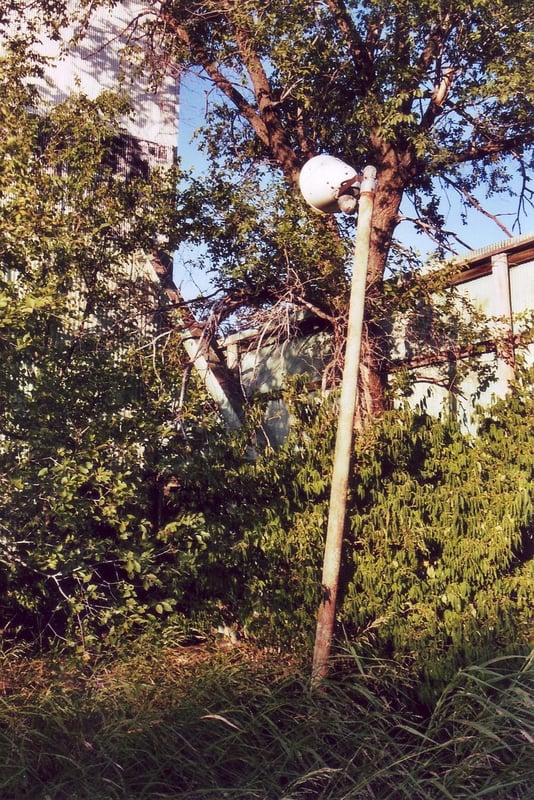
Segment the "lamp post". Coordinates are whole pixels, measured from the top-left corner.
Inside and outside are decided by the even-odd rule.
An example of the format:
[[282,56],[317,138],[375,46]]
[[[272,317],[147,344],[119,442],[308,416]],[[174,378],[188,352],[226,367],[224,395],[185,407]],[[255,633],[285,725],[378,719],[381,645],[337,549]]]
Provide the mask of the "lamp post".
[[322,597],[318,612],[312,671],[312,685],[316,685],[326,676],[333,636],[344,527],[358,385],[359,367],[363,326],[368,259],[376,182],[376,169],[370,165],[365,168],[358,193],[355,188],[358,178],[352,169],[345,164],[345,175],[338,160],[328,156],[317,156],[323,162],[314,164],[312,158],[302,170],[300,182],[302,194],[312,207],[330,213],[359,211],[354,251],[347,336],[332,473],[327,531],[325,543],[322,577]]

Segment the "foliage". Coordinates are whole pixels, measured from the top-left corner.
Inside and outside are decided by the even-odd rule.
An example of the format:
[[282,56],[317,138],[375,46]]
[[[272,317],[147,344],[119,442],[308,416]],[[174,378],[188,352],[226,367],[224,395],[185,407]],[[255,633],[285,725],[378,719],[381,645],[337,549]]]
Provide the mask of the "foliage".
[[[5,102],[1,111],[0,170],[0,351],[4,367],[0,381],[1,621],[6,635],[64,639],[88,653],[162,620],[185,617],[230,626],[259,640],[295,645],[307,641],[320,596],[318,571],[326,519],[336,404],[318,403],[299,385],[287,387],[286,398],[294,419],[293,433],[276,453],[267,448],[251,459],[255,410],[250,410],[250,425],[233,438],[223,434],[214,409],[193,380],[185,392],[186,373],[163,299],[135,253],[175,241],[177,216],[190,225],[189,211],[174,194],[175,175],[115,175],[110,164],[122,101],[107,93],[94,102],[79,96],[37,117],[38,97],[19,58],[1,62]],[[359,651],[373,650],[409,664],[424,680],[429,693],[438,691],[457,668],[484,654],[505,652],[526,642],[532,598],[531,566],[532,504],[532,398],[519,384],[509,398],[481,415],[478,436],[467,436],[455,423],[404,410],[385,414],[357,438],[349,509],[350,531],[344,556],[342,626]],[[239,231],[233,275],[244,287],[251,257],[247,211]],[[316,274],[307,289],[319,303],[322,285]],[[276,241],[291,203],[281,199]],[[239,221],[243,207],[236,202],[227,212]],[[433,332],[441,332],[434,314]]]
[[[468,434],[451,418],[438,419],[407,409],[390,412],[356,439],[348,511],[349,525],[343,557],[339,637],[344,633],[359,651],[404,660],[420,677],[430,697],[456,670],[472,661],[525,646],[531,634],[533,598],[532,593],[532,402],[529,379],[505,399],[480,414],[478,434]],[[319,566],[326,524],[334,426],[331,409],[304,402],[299,392],[293,401],[294,431],[280,451],[261,454],[255,462],[224,471],[222,483],[202,486],[203,512],[207,550],[196,549],[199,567],[191,593],[218,600],[229,618],[248,635],[284,642],[308,641],[320,597]]]
[[532,659],[496,660],[459,672],[429,712],[422,715],[411,701],[411,679],[394,663],[360,659],[346,653],[343,673],[325,683],[322,691],[312,692],[298,665],[282,655],[243,647],[227,652],[207,647],[183,647],[179,635],[174,645],[158,646],[145,640],[123,659],[79,666],[60,657],[54,662],[28,662],[9,653],[3,656],[4,678],[7,694],[0,707],[0,790],[5,800],[48,797],[105,800],[122,797],[214,800],[227,794],[235,798],[345,800],[380,798],[387,800],[493,799],[524,800],[530,795],[533,773],[531,746],[534,724],[532,701]]
[[347,590],[341,616],[349,626],[356,625],[356,638],[369,641],[379,652],[407,658],[422,675],[428,690],[463,663],[525,644],[532,631],[532,574],[534,499],[532,492],[532,400],[528,390],[517,390],[480,415],[478,434],[472,439],[451,420],[438,421],[412,412],[396,413],[357,444],[349,542],[347,546]]
[[[531,633],[532,615],[532,404],[528,378],[505,400],[480,413],[478,434],[468,434],[451,418],[438,419],[407,409],[390,412],[356,439],[348,510],[349,526],[344,550],[338,637],[346,636],[361,653],[373,653],[403,661],[419,676],[428,698],[440,690],[456,669],[479,659],[525,646]],[[190,463],[187,479],[176,491],[168,508],[170,517],[189,502],[197,510],[195,539],[188,540],[190,580],[181,612],[208,613],[208,618],[232,626],[242,635],[285,646],[309,643],[320,597],[319,568],[326,524],[336,406],[310,403],[297,387],[286,394],[293,413],[293,432],[280,450],[261,452],[253,463],[240,459],[195,467]],[[184,541],[179,522],[167,525],[179,551]]]
[[[102,629],[109,635],[172,611],[169,588],[153,568],[161,500],[166,480],[165,465],[169,452],[184,452],[184,434],[197,426],[193,415],[206,408],[201,394],[181,416],[174,389],[184,366],[174,354],[177,346],[169,328],[165,297],[140,251],[154,253],[175,237],[176,173],[114,172],[114,149],[120,133],[116,117],[125,110],[124,101],[107,92],[94,101],[77,95],[46,113],[32,80],[37,64],[16,49],[0,62],[3,102],[0,112],[0,350],[3,366],[0,382],[0,502],[1,620],[5,636],[62,637],[85,648]],[[208,435],[210,411],[205,409],[204,435]]]
[[[268,179],[264,167],[250,172],[236,185],[235,175],[226,176],[214,168],[201,180],[190,185],[190,192],[196,203],[196,210],[188,234],[204,246],[211,282],[222,300],[216,306],[221,321],[232,315],[232,326],[248,327],[234,313],[251,314],[255,309],[257,316],[251,320],[257,324],[261,308],[271,308],[275,317],[277,306],[306,307],[328,317],[341,312],[345,297],[343,288],[347,286],[346,266],[349,259],[349,246],[347,242],[332,240],[331,224],[319,221],[288,191],[286,186]],[[210,192],[204,191],[207,183]],[[299,267],[307,264],[305,271]],[[352,228],[350,221],[345,227]]]

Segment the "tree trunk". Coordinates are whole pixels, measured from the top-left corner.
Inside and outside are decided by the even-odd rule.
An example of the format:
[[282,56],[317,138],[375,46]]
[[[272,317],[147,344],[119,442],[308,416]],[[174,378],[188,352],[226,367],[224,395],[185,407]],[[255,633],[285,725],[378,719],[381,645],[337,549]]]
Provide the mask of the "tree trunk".
[[[360,395],[356,419],[356,425],[361,427],[365,418],[380,416],[387,407],[386,393],[388,382],[388,362],[384,332],[381,321],[383,305],[384,276],[387,260],[403,194],[404,184],[398,168],[396,155],[391,149],[386,152],[385,163],[378,164],[378,176],[372,227],[367,280],[365,328],[362,342],[361,359],[361,371],[359,389]],[[383,155],[376,160],[381,162]]]

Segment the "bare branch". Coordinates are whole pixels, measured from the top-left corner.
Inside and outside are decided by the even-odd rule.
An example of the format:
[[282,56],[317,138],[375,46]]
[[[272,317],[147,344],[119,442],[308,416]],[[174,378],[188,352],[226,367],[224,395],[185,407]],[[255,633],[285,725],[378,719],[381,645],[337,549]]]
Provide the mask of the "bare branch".
[[443,242],[447,238],[453,238],[459,244],[468,249],[472,249],[468,244],[461,239],[459,237],[454,231],[442,229],[439,230],[439,238],[436,233],[436,226],[429,223],[418,217],[416,218],[403,215],[402,217],[399,217],[399,222],[404,221],[410,222],[422,231],[433,241],[438,245],[443,246],[452,253],[454,253],[454,249]]
[[457,184],[445,176],[443,176],[444,181],[454,188],[456,191],[464,196],[470,205],[485,216],[492,220],[508,237],[512,237],[513,234],[509,230],[500,220],[498,216],[487,211],[475,197],[464,187]]
[[460,150],[456,152],[450,151],[447,154],[447,160],[449,164],[461,164],[481,160],[489,156],[508,154],[512,154],[520,147],[526,144],[526,137],[524,131],[511,136],[495,137],[484,142],[475,144],[472,140],[463,151]]
[[512,227],[518,226],[521,231],[520,220],[520,214],[522,209],[526,208],[527,205],[534,207],[533,199],[534,195],[534,190],[529,185],[529,179],[524,161],[517,152],[512,152],[511,155],[517,161],[519,171],[521,175],[521,187],[518,195],[516,216]]

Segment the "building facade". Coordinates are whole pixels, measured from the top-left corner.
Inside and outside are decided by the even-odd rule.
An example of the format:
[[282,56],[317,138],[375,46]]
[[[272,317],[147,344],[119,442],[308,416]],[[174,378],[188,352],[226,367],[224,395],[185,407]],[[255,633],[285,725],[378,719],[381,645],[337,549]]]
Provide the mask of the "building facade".
[[76,2],[71,3],[72,22],[51,39],[44,28],[36,51],[48,61],[42,88],[43,99],[56,105],[74,91],[81,91],[92,99],[104,90],[124,90],[131,104],[131,113],[121,120],[125,133],[137,142],[150,165],[169,166],[175,162],[178,132],[179,81],[177,76],[171,74],[151,75],[144,62],[143,24],[151,9],[137,0],[122,0],[112,6],[99,6],[93,10],[87,20]]
[[[454,291],[460,304],[464,300],[468,315],[470,309],[486,321],[485,327],[489,335],[476,341],[463,343],[459,341],[453,349],[439,350],[431,357],[419,356],[416,352],[406,358],[406,336],[399,336],[395,353],[398,367],[407,366],[415,378],[410,402],[414,405],[423,404],[434,415],[447,408],[469,427],[474,407],[479,404],[485,407],[493,398],[505,396],[516,373],[516,362],[520,357],[528,364],[534,363],[534,343],[529,339],[534,309],[534,234],[527,234],[486,246],[450,263],[451,274],[448,292]],[[449,385],[443,378],[445,365],[449,376]]]

